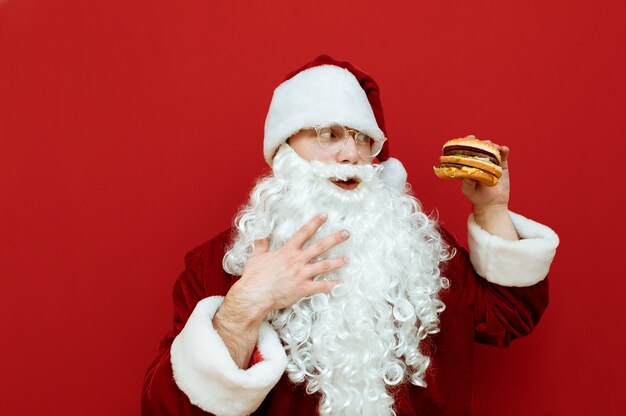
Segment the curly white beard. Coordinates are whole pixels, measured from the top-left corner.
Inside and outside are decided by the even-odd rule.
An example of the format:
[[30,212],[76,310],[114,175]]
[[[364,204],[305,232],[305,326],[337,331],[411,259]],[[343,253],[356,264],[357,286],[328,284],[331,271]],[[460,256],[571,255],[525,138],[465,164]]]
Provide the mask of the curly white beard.
[[[327,164],[303,161],[288,145],[283,145],[274,160],[272,176],[260,180],[252,192],[249,203],[239,212],[236,220],[237,234],[224,259],[225,271],[240,276],[255,240],[270,237],[270,251],[281,247],[307,222],[320,212],[328,213],[328,219],[309,243],[342,229],[350,230],[351,237],[319,258],[347,255],[351,262],[340,270],[317,277],[343,281],[329,294],[317,294],[303,299],[290,307],[272,313],[268,318],[283,341],[288,357],[287,373],[295,383],[306,382],[306,392],[321,394],[319,413],[323,415],[393,415],[393,398],[387,388],[407,380],[416,385],[425,387],[424,375],[430,359],[420,352],[420,341],[439,330],[439,315],[446,307],[438,298],[439,290],[448,286],[448,280],[440,275],[439,263],[451,257],[435,226],[435,222],[422,212],[419,202],[406,192],[388,187],[381,178],[382,165]],[[347,179],[356,176],[361,181],[355,190],[343,190],[331,182],[329,178]]]

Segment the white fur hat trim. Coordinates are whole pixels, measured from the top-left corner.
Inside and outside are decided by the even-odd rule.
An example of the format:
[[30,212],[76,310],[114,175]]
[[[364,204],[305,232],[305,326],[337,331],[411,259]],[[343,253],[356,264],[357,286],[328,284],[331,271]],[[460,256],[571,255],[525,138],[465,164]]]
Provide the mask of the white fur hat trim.
[[365,93],[355,76],[349,70],[333,65],[322,65],[306,69],[281,84],[275,89],[265,123],[264,146],[264,156],[267,163],[271,165],[276,149],[291,136],[303,128],[314,125],[334,122],[363,132],[376,140],[383,140],[384,134],[377,123],[373,112]]

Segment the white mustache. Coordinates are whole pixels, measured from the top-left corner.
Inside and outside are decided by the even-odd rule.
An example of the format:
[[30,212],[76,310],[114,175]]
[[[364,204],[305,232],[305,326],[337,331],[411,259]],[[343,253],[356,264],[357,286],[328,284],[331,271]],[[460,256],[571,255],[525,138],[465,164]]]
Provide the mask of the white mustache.
[[327,164],[317,161],[311,161],[310,164],[312,171],[319,177],[331,180],[341,180],[343,181],[353,179],[357,180],[360,182],[367,182],[373,179],[379,175],[382,169],[382,165],[363,165],[341,164]]

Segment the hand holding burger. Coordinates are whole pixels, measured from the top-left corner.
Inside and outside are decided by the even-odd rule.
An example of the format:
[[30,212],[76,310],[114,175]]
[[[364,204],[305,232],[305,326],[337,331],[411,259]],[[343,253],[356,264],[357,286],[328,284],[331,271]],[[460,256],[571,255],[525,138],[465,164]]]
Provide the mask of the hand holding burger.
[[[461,189],[463,193],[474,206],[473,212],[476,222],[484,229],[493,234],[499,235],[508,239],[517,239],[518,237],[508,214],[508,204],[510,196],[510,188],[508,162],[509,148],[506,146],[501,146],[488,140],[481,141],[470,135],[462,139],[472,139],[474,143],[479,142],[483,145],[489,145],[499,152],[501,173],[495,184],[488,186],[481,183],[476,176],[458,177],[456,179],[462,179],[462,184]],[[446,179],[455,179],[455,178],[446,177]]]

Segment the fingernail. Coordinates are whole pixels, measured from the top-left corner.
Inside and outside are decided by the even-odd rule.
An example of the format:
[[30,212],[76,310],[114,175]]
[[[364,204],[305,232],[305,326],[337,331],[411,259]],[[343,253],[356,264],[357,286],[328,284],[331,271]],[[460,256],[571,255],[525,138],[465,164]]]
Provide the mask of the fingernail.
[[328,217],[329,216],[325,213],[320,213],[319,216],[321,219],[325,221]]
[[350,234],[347,230],[343,230],[342,232],[341,230],[341,234],[344,238],[348,238],[350,235]]
[[348,264],[350,262],[348,257],[347,256],[343,256],[342,259],[344,263],[344,264]]

